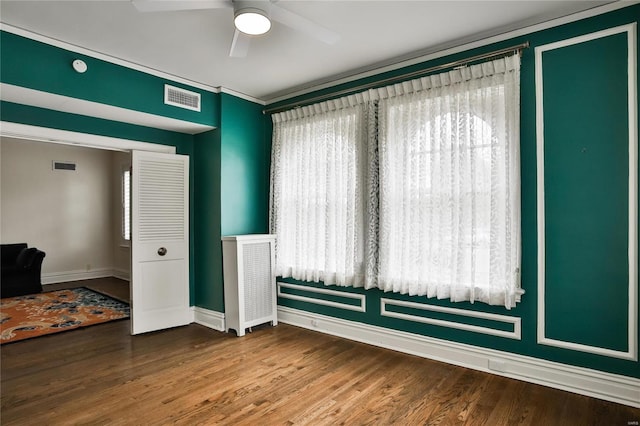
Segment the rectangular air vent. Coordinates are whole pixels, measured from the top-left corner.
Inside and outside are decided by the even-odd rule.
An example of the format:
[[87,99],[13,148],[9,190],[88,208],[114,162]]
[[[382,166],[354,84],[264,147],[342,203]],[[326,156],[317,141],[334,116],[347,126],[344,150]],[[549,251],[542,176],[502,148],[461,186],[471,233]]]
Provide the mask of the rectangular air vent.
[[62,170],[75,171],[76,169],[76,165],[75,163],[67,162],[53,161],[53,170]]
[[201,110],[201,94],[165,84],[165,89],[164,104],[170,105],[200,112]]

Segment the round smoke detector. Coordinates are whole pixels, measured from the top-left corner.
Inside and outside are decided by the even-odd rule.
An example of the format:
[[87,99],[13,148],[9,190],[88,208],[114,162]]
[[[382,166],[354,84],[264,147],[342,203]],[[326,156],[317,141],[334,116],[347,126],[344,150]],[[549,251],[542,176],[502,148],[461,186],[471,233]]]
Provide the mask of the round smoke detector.
[[79,73],[83,73],[87,71],[88,68],[86,63],[83,61],[79,59],[77,59],[73,61],[72,65],[75,71]]

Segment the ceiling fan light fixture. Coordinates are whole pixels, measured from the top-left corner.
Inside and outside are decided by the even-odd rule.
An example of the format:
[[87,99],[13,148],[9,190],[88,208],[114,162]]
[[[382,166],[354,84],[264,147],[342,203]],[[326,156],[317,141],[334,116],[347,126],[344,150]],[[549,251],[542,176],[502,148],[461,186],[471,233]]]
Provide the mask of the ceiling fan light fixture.
[[256,8],[244,8],[235,11],[234,23],[237,30],[249,35],[261,35],[267,33],[271,27],[271,22],[267,15],[263,10]]

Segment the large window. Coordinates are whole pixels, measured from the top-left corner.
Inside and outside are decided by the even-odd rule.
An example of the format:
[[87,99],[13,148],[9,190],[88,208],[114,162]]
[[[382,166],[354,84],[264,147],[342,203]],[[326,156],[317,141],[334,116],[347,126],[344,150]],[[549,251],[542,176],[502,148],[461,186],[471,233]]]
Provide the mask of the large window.
[[519,295],[511,292],[517,291],[519,255],[518,137],[505,131],[506,111],[504,85],[481,88],[464,88],[448,87],[444,90],[422,92],[381,102],[381,119],[384,132],[380,134],[380,239],[378,284],[383,290],[463,301],[479,300],[494,304],[515,301]]
[[272,227],[278,235],[277,250],[277,274],[310,281],[322,281],[342,285],[354,285],[357,277],[362,275],[362,229],[363,223],[362,196],[362,158],[360,146],[362,140],[360,107],[335,111],[328,110],[320,114],[287,121],[279,121],[274,124],[272,179]]
[[[520,256],[519,143],[519,57],[514,56],[413,81],[409,83],[367,92],[366,96],[351,96],[341,103],[351,106],[320,113],[315,106],[294,114],[274,116],[274,137],[272,195],[272,231],[278,235],[277,261],[279,274],[309,281],[323,281],[327,284],[361,285],[407,294],[512,306],[520,299],[519,270]],[[346,270],[352,279],[344,280]]]

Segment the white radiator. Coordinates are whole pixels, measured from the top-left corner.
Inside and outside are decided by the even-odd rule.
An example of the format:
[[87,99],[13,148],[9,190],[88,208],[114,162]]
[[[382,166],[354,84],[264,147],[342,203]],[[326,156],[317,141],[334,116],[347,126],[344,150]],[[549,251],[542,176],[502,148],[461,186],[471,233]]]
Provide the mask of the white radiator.
[[274,270],[274,253],[275,235],[261,234],[229,236],[222,238],[223,250],[224,291],[225,309],[225,328],[228,333],[230,329],[235,330],[238,336],[243,336],[247,328],[269,322],[273,325],[277,325],[277,307],[276,288]]

